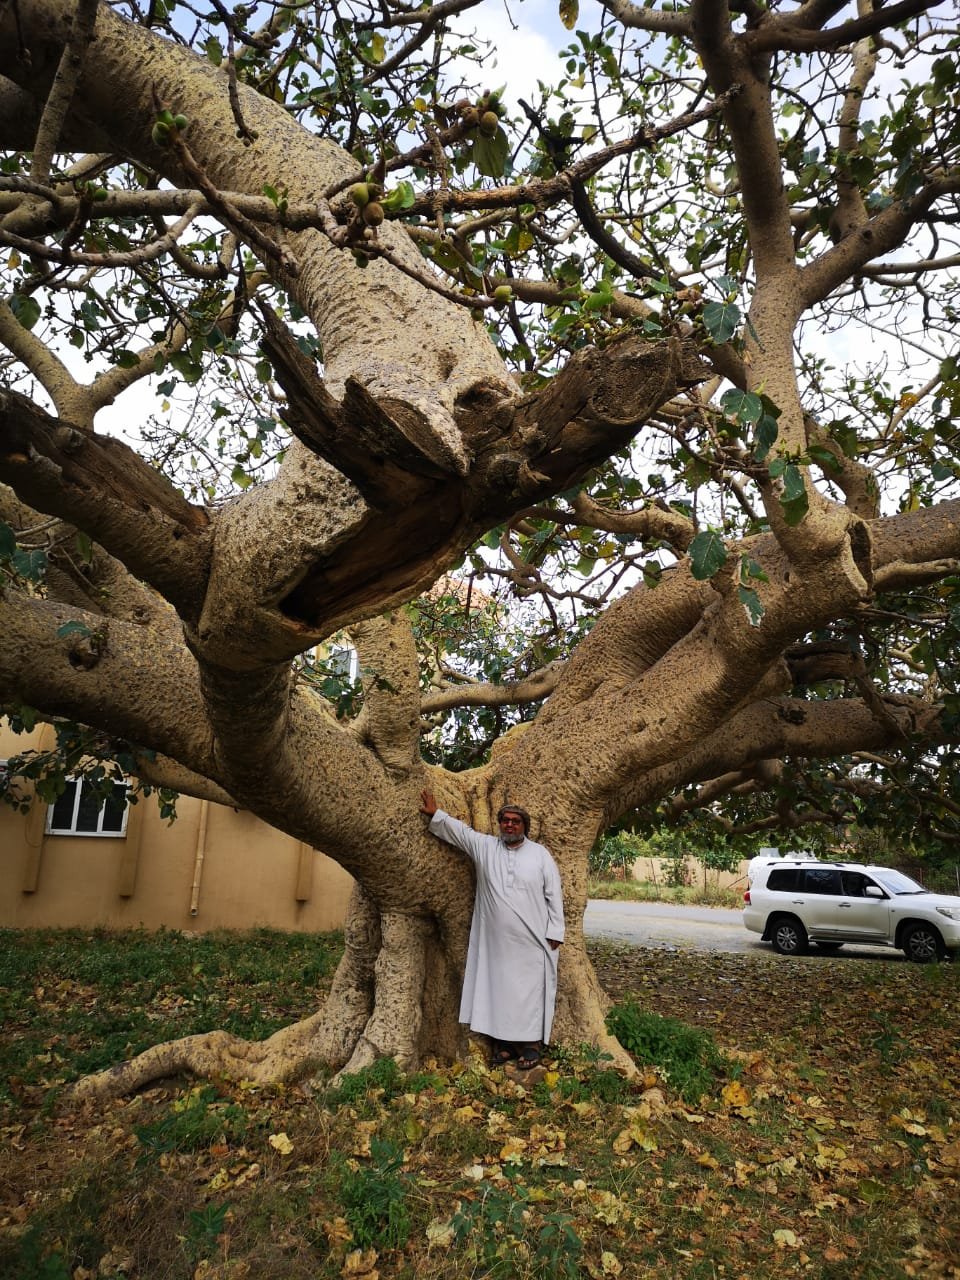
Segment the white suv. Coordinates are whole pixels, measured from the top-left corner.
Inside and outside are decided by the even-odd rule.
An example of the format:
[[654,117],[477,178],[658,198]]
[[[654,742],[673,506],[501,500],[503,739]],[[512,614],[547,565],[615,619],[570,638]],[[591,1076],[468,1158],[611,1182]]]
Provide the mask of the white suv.
[[901,872],[887,868],[801,859],[757,857],[751,861],[742,917],[746,927],[771,943],[783,955],[803,955],[811,941],[822,950],[836,950],[846,942],[888,946],[901,949],[910,960],[920,963],[935,961],[960,948],[960,897],[930,893]]

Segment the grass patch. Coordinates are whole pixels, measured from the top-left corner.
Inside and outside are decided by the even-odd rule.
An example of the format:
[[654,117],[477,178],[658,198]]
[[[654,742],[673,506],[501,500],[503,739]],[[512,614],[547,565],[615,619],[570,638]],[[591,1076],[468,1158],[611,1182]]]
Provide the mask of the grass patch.
[[670,1017],[666,1017],[640,1008],[635,1001],[630,1000],[612,1008],[607,1018],[607,1027],[639,1064],[658,1067],[667,1082],[689,1103],[696,1106],[704,1094],[710,1093],[732,1066],[720,1052],[711,1033]]

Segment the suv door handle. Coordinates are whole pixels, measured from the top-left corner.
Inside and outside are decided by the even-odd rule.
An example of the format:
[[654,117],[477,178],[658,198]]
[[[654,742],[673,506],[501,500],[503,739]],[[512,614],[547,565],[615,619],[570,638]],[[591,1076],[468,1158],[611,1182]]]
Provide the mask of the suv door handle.
[[842,902],[837,906],[841,909],[852,909],[852,903],[848,902]]

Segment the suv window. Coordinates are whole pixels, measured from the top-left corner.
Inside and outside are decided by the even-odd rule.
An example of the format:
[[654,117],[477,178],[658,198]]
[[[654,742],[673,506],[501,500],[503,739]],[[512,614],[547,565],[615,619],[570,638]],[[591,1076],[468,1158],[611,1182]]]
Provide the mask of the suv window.
[[767,883],[767,889],[773,891],[792,892],[798,889],[800,871],[796,868],[779,867],[771,870]]
[[871,879],[862,873],[853,871],[842,871],[843,895],[854,897],[864,897],[866,887],[874,883]]
[[804,870],[804,889],[810,893],[840,896],[842,892],[840,871],[835,868],[817,867]]

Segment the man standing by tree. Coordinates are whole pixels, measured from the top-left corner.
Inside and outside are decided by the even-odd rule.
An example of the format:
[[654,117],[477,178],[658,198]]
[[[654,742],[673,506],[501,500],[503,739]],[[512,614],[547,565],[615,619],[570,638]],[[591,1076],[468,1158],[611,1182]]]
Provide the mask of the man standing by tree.
[[460,1008],[460,1022],[492,1039],[494,1063],[503,1064],[516,1058],[519,1066],[527,1070],[539,1062],[541,1042],[549,1043],[554,1012],[557,982],[557,951],[565,936],[560,873],[549,850],[528,838],[530,820],[527,811],[517,806],[505,805],[498,812],[499,836],[483,835],[439,808],[432,791],[423,791],[421,810],[430,817],[429,831],[466,854],[475,863],[476,892]]

